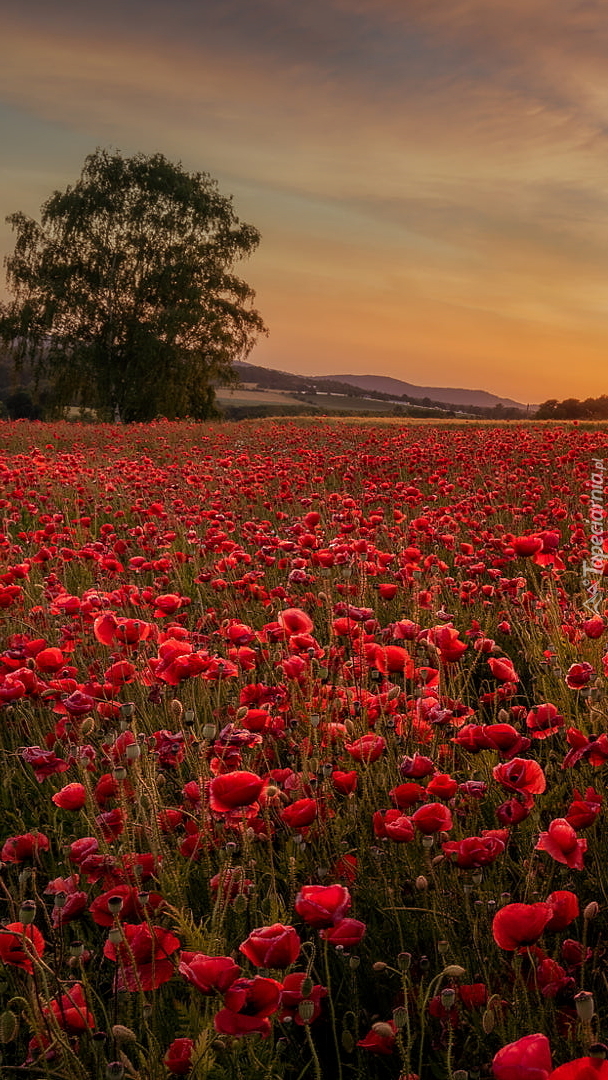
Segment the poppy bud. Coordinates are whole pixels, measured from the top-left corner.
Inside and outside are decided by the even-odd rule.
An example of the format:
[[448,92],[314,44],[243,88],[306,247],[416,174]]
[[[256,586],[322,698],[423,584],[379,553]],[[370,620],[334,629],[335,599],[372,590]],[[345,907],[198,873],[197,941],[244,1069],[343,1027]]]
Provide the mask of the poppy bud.
[[486,1009],[482,1016],[482,1028],[485,1034],[490,1034],[494,1030],[496,1019],[495,1012],[491,1009]]
[[341,1038],[341,1043],[344,1050],[348,1053],[352,1053],[355,1047],[355,1041],[353,1035],[346,1029],[342,1031]]
[[19,1029],[19,1021],[17,1016],[8,1009],[0,1015],[0,1044],[4,1045],[13,1041],[17,1036]]
[[392,1027],[388,1023],[379,1021],[372,1025],[372,1032],[373,1030],[377,1036],[388,1038],[393,1038],[394,1034]]
[[453,965],[449,965],[444,969],[442,973],[444,976],[454,978],[463,976],[465,973],[465,969],[459,965]]
[[137,1042],[137,1036],[133,1030],[121,1024],[117,1024],[112,1027],[112,1036],[116,1042],[124,1044]]
[[585,906],[583,913],[583,918],[588,921],[596,917],[599,912],[599,905],[596,901],[591,901]]

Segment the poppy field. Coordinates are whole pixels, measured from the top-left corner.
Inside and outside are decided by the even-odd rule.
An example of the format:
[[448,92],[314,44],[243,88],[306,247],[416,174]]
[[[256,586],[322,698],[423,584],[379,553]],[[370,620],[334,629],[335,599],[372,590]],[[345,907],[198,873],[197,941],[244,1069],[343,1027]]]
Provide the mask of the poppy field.
[[467,1080],[588,1080],[606,1075],[608,863],[605,781],[608,758],[608,582],[604,574],[604,476],[608,434],[572,425],[365,425],[316,420],[209,425],[160,422],[145,426],[0,423],[0,1065],[6,1077],[160,1080],[179,1074],[200,1080]]

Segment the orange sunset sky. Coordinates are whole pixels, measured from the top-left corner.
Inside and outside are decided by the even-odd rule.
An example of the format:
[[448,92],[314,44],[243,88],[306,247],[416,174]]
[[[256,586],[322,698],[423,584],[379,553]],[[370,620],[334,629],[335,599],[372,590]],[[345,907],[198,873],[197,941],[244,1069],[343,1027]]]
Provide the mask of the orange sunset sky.
[[424,385],[478,387],[525,402],[608,393],[608,11],[604,0],[227,0],[110,0],[93,5],[74,0],[3,0],[0,83],[0,255],[11,252],[14,239],[3,217],[18,209],[35,218],[49,193],[77,180],[85,156],[99,146],[119,148],[124,154],[159,151],[191,171],[208,171],[233,198],[237,214],[262,232],[259,250],[237,270],[257,291],[257,305],[270,331],[249,356],[251,362],[305,374],[377,373]]

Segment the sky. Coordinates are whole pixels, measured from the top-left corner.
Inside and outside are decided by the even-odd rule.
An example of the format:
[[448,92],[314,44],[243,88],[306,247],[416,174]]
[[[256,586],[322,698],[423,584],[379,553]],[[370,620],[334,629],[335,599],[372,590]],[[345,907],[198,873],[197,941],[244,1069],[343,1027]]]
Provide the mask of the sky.
[[256,290],[256,305],[270,331],[249,354],[250,362],[302,374],[383,374],[426,386],[480,388],[527,403],[608,393],[608,20],[605,0],[306,0],[106,0],[98,6],[74,0],[4,0],[0,72],[0,257],[12,252],[14,238],[4,216],[18,210],[36,219],[47,196],[77,180],[86,156],[100,146],[129,154],[161,152],[191,172],[208,172],[233,199],[237,216],[261,231],[260,248],[235,270]]

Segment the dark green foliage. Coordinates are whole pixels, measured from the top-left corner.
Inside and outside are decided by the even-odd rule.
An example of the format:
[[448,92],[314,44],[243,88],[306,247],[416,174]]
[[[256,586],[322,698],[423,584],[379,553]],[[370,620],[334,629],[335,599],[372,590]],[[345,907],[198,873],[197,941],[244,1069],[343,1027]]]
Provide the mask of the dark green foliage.
[[230,199],[220,194],[215,181],[206,174],[189,174],[160,154],[129,157],[99,149],[87,158],[79,181],[64,192],[55,192],[41,208],[41,225],[19,212],[7,218],[17,235],[14,253],[6,260],[8,284],[14,294],[12,302],[0,309],[0,337],[9,347],[17,367],[29,362],[37,379],[47,379],[52,407],[59,413],[69,406],[96,409],[101,418],[143,422],[157,416],[205,418],[214,413],[214,385],[234,381],[233,362],[247,356],[264,325],[253,305],[254,291],[231,272],[234,263],[254,251],[260,240],[256,229],[237,220]]
[[604,394],[596,398],[588,398],[582,401],[574,398],[565,399],[561,402],[556,399],[549,399],[541,404],[536,413],[536,419],[549,419],[553,420],[568,419],[608,420],[608,395]]

